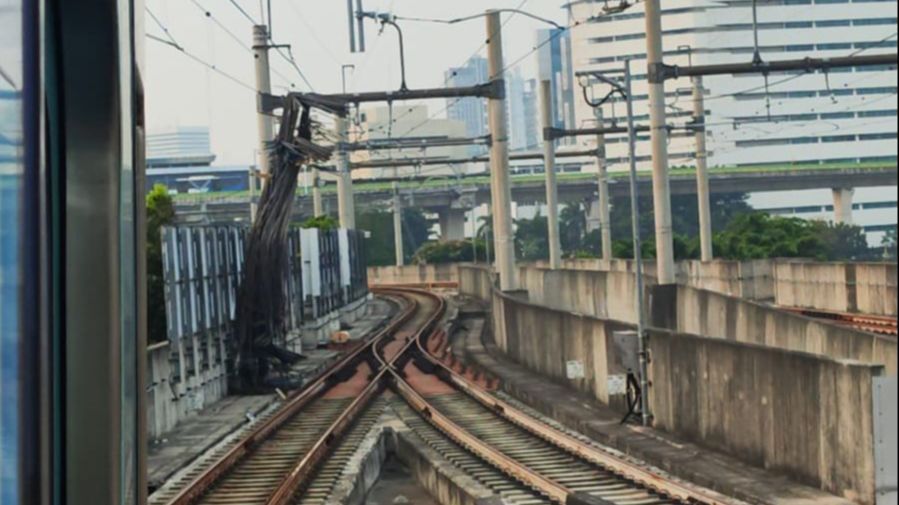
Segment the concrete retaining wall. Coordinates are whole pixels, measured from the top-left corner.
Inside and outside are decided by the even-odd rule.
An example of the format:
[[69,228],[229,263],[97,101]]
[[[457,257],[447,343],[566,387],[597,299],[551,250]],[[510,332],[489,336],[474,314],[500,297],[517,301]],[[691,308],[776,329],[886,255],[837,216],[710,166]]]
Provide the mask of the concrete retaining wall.
[[458,264],[447,264],[443,265],[415,265],[400,267],[393,266],[383,267],[372,267],[368,268],[369,281],[371,285],[416,284],[425,284],[439,282],[458,282]]
[[884,263],[819,263],[788,261],[778,261],[775,265],[775,298],[778,305],[840,312],[859,313],[872,315],[897,316],[897,265]]
[[814,355],[720,340],[656,331],[650,337],[652,391],[650,397],[656,427],[737,456],[751,464],[786,474],[795,479],[865,504],[874,504],[875,482],[872,388],[873,378],[883,374],[883,367],[855,362],[833,360]]
[[677,286],[676,301],[669,300],[658,303],[676,303],[676,321],[653,321],[656,326],[688,333],[823,355],[836,359],[847,359],[885,365],[888,375],[896,375],[899,352],[896,339],[853,329],[810,318],[766,305],[704,290],[683,286]]

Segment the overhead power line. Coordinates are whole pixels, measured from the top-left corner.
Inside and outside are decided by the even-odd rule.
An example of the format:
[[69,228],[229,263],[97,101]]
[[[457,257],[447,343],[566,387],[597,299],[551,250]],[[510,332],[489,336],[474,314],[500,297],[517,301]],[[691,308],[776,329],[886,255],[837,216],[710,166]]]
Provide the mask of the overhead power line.
[[238,78],[220,69],[215,65],[208,62],[188,51],[174,40],[169,40],[147,33],[146,38],[173,48],[194,61],[204,66],[225,78],[242,87],[256,94],[256,88],[242,81]]

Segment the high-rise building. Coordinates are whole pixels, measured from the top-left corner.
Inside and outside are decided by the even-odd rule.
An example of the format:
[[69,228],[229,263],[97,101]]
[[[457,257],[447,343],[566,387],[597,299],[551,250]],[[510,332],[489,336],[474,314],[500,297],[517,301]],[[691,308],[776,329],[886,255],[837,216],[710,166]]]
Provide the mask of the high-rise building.
[[[470,97],[459,99],[447,99],[447,115],[449,119],[464,122],[466,135],[470,137],[481,137],[488,133],[488,123],[487,108],[485,100],[475,97]],[[464,66],[450,69],[446,73],[447,86],[454,87],[462,87],[473,86],[487,82],[489,77],[487,59],[477,56],[467,61]]]
[[[711,166],[811,162],[896,161],[897,151],[897,74],[894,68],[858,68],[836,69],[827,74],[801,71],[771,74],[766,81],[763,75],[713,76],[704,78]],[[758,3],[760,57],[767,61],[813,57],[829,57],[896,52],[897,1],[893,0],[766,0]],[[688,66],[690,60],[697,65],[751,62],[754,54],[753,1],[745,0],[662,2],[665,63]],[[618,71],[626,59],[631,59],[634,76],[635,113],[640,124],[648,123],[645,17],[642,4],[637,3],[622,14],[598,16],[572,30],[572,46],[576,71]],[[679,79],[666,84],[670,125],[682,125],[690,121],[693,106],[691,80]],[[669,149],[673,165],[692,164],[695,149],[692,132],[674,131]],[[602,12],[603,3],[579,1],[569,4],[572,20],[586,20]],[[626,143],[618,137],[609,146],[610,157],[625,163]],[[581,121],[593,119],[593,112],[583,99],[578,99],[576,117]],[[641,163],[648,163],[650,150],[648,135],[641,135],[639,145]],[[609,103],[604,109],[606,119],[624,114],[623,103]],[[609,88],[595,86],[596,93]]]
[[[540,80],[550,80],[552,84],[552,95],[555,101],[553,107],[555,118],[554,127],[572,129],[577,128],[576,105],[575,80],[572,59],[571,37],[569,30],[557,29],[548,30],[539,30],[537,34],[537,46],[541,48],[538,53]],[[560,144],[569,144],[577,142],[572,139],[565,139]],[[540,93],[538,82],[537,92],[538,98]],[[543,121],[538,117],[538,121]]]
[[[532,135],[532,123],[539,120],[532,105],[527,102],[526,92],[527,82],[522,76],[520,69],[516,68],[506,73],[507,109],[511,150],[516,151],[526,149],[534,144],[536,140]],[[487,107],[486,100],[479,98],[471,98],[457,99],[447,100],[447,114],[449,118],[464,123],[467,137],[479,137],[489,134]],[[446,79],[449,86],[455,87],[474,86],[488,81],[487,60],[479,56],[471,58],[463,67],[450,69],[446,74]],[[483,151],[483,148],[475,147],[469,151],[476,153]]]
[[151,167],[156,167],[211,164],[216,158],[212,153],[210,139],[209,127],[178,127],[171,129],[152,132],[147,136],[147,158]]
[[523,99],[525,110],[525,117],[530,119],[525,124],[526,131],[525,134],[526,143],[525,150],[532,151],[539,149],[541,141],[543,137],[542,132],[539,105],[539,86],[538,81],[534,79],[530,79],[525,82],[525,89]]

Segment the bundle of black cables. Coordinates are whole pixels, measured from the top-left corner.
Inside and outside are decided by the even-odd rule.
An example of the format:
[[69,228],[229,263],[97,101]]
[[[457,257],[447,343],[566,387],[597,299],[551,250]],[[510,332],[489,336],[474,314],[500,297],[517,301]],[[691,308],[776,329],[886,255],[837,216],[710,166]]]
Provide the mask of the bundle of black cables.
[[324,152],[317,150],[311,140],[316,129],[310,114],[311,108],[287,97],[285,101],[278,138],[270,145],[271,173],[260,198],[257,216],[248,235],[243,275],[238,292],[235,327],[230,349],[233,360],[230,386],[235,393],[249,393],[266,390],[266,381],[274,364],[290,365],[299,360],[302,356],[275,345],[287,330],[287,300],[284,281],[287,275],[289,258],[286,245],[301,167],[311,159],[323,157]]

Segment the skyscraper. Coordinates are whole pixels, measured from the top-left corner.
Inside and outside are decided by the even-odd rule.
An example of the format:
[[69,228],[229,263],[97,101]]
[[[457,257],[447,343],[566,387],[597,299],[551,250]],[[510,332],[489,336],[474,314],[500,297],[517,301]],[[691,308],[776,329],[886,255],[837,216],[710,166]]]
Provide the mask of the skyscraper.
[[[537,141],[533,131],[533,122],[539,121],[534,104],[529,104],[527,94],[527,81],[523,78],[519,68],[505,74],[508,109],[508,117],[510,136],[510,150],[522,150],[535,146]],[[463,122],[466,126],[466,135],[470,137],[479,137],[489,134],[487,107],[485,99],[475,98],[453,99],[447,101],[447,114],[449,119]],[[485,83],[489,79],[486,59],[476,56],[469,60],[463,67],[453,68],[446,72],[447,85],[454,87],[472,86]],[[473,147],[473,153],[483,149],[478,147]]]
[[[466,135],[470,137],[479,137],[487,134],[488,127],[486,102],[482,99],[473,97],[458,99],[447,99],[447,115],[449,119],[460,121],[465,124]],[[476,56],[467,61],[464,66],[450,69],[446,72],[446,82],[449,87],[458,87],[472,86],[487,82],[488,76],[487,59]]]
[[[552,95],[555,101],[553,108],[555,119],[554,127],[572,129],[577,127],[575,82],[572,61],[571,39],[569,31],[560,29],[538,30],[537,43],[540,48],[538,55],[540,80],[550,80],[552,84]],[[560,142],[564,144],[573,143],[575,139],[567,139]]]

